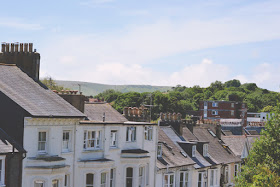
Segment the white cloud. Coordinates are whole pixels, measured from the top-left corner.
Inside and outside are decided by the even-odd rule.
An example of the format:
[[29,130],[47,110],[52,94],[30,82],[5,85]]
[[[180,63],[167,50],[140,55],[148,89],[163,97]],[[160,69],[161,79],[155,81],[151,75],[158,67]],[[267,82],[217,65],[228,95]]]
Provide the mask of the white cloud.
[[44,28],[39,24],[27,23],[20,19],[3,18],[1,18],[0,21],[0,27],[4,27],[17,29],[28,30],[40,30]]

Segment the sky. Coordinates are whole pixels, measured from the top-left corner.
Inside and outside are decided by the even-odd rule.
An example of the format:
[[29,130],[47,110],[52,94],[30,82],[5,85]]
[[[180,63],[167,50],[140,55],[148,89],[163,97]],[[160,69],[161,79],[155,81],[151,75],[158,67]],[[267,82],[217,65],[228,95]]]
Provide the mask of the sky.
[[125,84],[155,85],[164,86],[191,86],[198,85],[205,87],[217,80],[224,82],[233,79],[239,79],[241,83],[254,82],[260,87],[279,92],[280,90],[280,0],[274,0],[174,0],[71,0],[47,1],[29,0],[23,1],[16,0],[12,1],[1,1],[0,42],[23,42],[32,43],[41,55],[41,62],[40,77],[50,76],[58,80],[70,80],[110,84],[114,85]]

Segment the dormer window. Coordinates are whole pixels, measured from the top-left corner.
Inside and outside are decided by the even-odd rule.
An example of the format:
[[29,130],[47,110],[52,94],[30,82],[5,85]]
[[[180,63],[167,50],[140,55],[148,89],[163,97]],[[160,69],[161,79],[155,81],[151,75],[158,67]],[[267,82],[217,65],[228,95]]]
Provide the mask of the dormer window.
[[212,105],[212,107],[218,107],[218,103],[217,102],[213,102]]
[[157,149],[157,157],[162,157],[162,144],[158,144]]
[[203,155],[204,157],[208,157],[208,144],[204,144],[203,147]]
[[192,148],[192,157],[195,157],[196,155],[196,145],[193,145]]

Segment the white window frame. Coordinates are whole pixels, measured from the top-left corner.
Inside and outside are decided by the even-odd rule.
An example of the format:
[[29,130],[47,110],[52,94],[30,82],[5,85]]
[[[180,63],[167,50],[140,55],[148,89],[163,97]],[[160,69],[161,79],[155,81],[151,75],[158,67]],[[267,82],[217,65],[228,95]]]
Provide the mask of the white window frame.
[[234,108],[234,103],[231,103],[231,107]]
[[[163,182],[163,186],[166,187],[175,187],[175,177],[174,173],[167,173],[169,174],[164,174]],[[173,182],[171,185],[171,176],[173,176]],[[167,183],[165,183],[165,178],[167,175]]]
[[[187,171],[181,171],[180,174],[179,178],[180,176],[180,182],[179,186],[182,187],[188,187],[189,185],[189,180],[190,182],[189,177],[190,179],[189,172]],[[186,178],[187,175],[187,180]],[[183,179],[182,177],[183,175]]]
[[218,115],[218,111],[216,110],[212,110],[212,115]]
[[119,131],[115,130],[111,130],[110,139],[110,147],[115,148],[117,147],[117,142],[118,144],[117,140],[118,134],[117,132]]
[[[206,172],[199,172],[198,175],[198,181],[197,179],[198,183],[201,182],[201,185],[200,186],[198,185],[196,186],[200,187],[206,187],[207,185],[207,178],[204,178],[204,177],[206,174]],[[201,175],[201,181],[199,181],[199,175]]]
[[[94,187],[95,178],[95,174],[93,173],[86,173],[85,179],[85,183],[86,185],[84,186],[89,187]],[[93,179],[92,184],[87,184],[87,176],[90,175],[88,174],[93,175]]]
[[192,157],[195,157],[196,155],[196,145],[193,145],[192,148]]
[[208,157],[208,148],[209,148],[208,144],[203,144],[203,155],[204,157]]
[[[53,179],[52,182],[52,187],[60,187],[60,183],[59,179]],[[55,185],[57,186],[54,186]]]
[[[85,130],[84,133],[84,146],[83,146],[85,150],[92,150],[101,149],[102,135],[102,131],[100,130]],[[91,146],[92,144],[93,142],[93,146]],[[93,135],[94,132],[94,137]]]
[[3,185],[5,184],[5,158],[7,157],[3,156],[0,156],[1,165],[0,170],[0,184]]
[[157,157],[162,157],[162,145],[160,142],[157,146]]
[[127,127],[126,136],[126,141],[129,142],[136,142],[136,135],[137,137],[136,132],[136,127]]
[[150,170],[149,166],[149,162],[146,166],[145,170],[146,172],[146,180],[145,178],[146,182],[146,185],[149,185],[149,168]]
[[[100,187],[108,187],[108,173],[106,172],[102,172],[100,175]],[[102,176],[104,177],[105,175],[105,180],[101,180],[103,179]]]
[[[131,183],[133,184],[131,184],[133,187],[134,183],[133,185],[134,181],[134,168],[132,167],[127,167],[125,170],[125,186],[127,187],[127,180],[130,179],[131,179]],[[130,168],[132,169],[132,176],[130,176],[128,177],[127,173],[127,169]]]
[[231,116],[234,116],[234,110],[231,110]]
[[115,183],[116,179],[115,180],[116,176],[115,178],[116,173],[116,169],[114,168],[113,167],[110,171],[110,187],[115,187]]
[[218,107],[218,102],[212,102],[212,107]]
[[210,182],[209,186],[212,187],[218,187],[219,186],[218,183],[218,169],[210,169]]
[[145,167],[144,166],[140,166],[139,169],[139,173],[137,174],[139,174],[138,178],[139,176],[138,181],[139,182],[138,185],[140,187],[144,187],[145,185]]
[[229,165],[225,166],[225,182],[226,184],[229,183],[229,166],[227,166]]
[[70,187],[70,174],[65,174],[64,181],[64,187]]
[[43,180],[35,180],[33,184],[34,186],[35,187],[36,187],[36,184],[42,184],[43,186],[41,187],[45,187],[45,181]]
[[234,167],[234,175],[236,178],[241,170],[241,168],[240,164],[235,164]]
[[[37,149],[39,154],[46,154],[47,153],[48,139],[48,132],[45,130],[39,130],[38,133],[38,148]],[[44,141],[45,140],[40,140],[40,133],[45,133],[46,135],[46,140]],[[39,144],[41,143],[45,143],[45,149],[39,150]]]
[[144,134],[145,140],[152,141],[153,139],[153,127],[151,126],[145,126],[144,130]]
[[[71,148],[71,131],[69,130],[63,130],[62,139],[62,152],[69,152]],[[67,133],[69,134],[68,138],[69,138],[68,140],[63,138],[66,137],[63,135]]]

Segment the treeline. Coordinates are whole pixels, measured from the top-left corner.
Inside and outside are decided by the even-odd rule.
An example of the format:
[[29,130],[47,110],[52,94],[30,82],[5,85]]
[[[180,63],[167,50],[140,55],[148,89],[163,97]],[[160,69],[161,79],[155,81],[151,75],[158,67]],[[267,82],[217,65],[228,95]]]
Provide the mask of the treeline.
[[132,92],[124,93],[110,89],[103,92],[94,97],[106,101],[112,104],[113,107],[121,113],[125,106],[138,107],[141,105],[153,105],[152,111],[153,119],[157,118],[160,112],[180,112],[184,118],[188,111],[198,110],[200,100],[213,100],[238,101],[247,103],[249,112],[253,112],[270,111],[276,104],[280,100],[279,93],[260,88],[259,89],[255,83],[249,83],[241,84],[239,80],[234,79],[223,83],[220,81],[213,82],[209,87],[203,88],[199,86],[187,87],[179,85],[164,93],[157,91],[150,93],[145,92],[145,93]]

